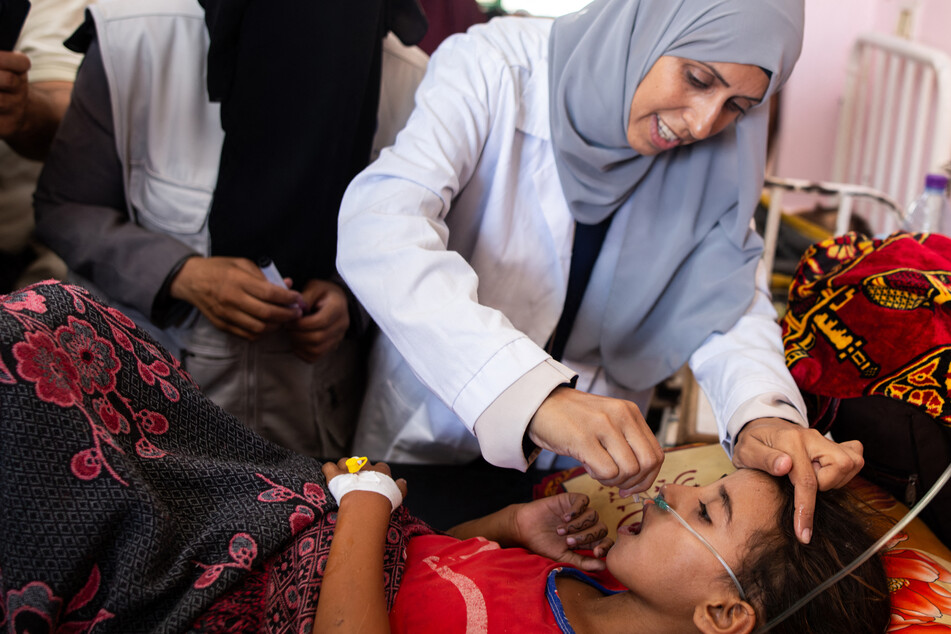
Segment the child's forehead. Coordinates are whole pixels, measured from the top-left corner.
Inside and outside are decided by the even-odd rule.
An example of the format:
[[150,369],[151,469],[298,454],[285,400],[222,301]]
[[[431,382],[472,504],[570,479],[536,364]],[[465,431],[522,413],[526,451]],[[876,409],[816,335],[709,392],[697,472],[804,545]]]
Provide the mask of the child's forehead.
[[776,478],[762,471],[755,469],[742,468],[711,484],[712,487],[718,488],[723,487],[736,506],[753,503],[760,508],[767,504],[778,504],[780,489]]
[[741,467],[735,471],[721,478],[719,482],[730,481],[733,486],[752,487],[759,487],[767,485],[778,486],[776,478],[761,470],[757,469]]

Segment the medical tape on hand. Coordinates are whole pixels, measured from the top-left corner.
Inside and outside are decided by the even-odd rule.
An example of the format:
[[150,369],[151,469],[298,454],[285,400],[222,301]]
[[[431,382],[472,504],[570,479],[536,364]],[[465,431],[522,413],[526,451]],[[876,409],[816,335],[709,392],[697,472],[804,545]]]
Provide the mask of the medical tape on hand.
[[329,482],[328,488],[339,506],[344,496],[353,491],[365,491],[374,492],[386,497],[391,501],[392,507],[391,512],[401,505],[403,496],[393,479],[385,474],[374,471],[361,471],[356,473],[343,474],[335,477]]

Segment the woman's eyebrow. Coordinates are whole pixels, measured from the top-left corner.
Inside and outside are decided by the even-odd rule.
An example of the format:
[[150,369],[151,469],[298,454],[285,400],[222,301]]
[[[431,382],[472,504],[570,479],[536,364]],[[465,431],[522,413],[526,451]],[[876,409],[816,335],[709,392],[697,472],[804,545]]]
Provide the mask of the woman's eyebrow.
[[714,75],[717,80],[724,86],[728,88],[731,86],[725,79],[717,70],[716,68],[705,62],[697,61],[697,63],[701,65]]
[[726,511],[727,517],[727,522],[729,525],[732,521],[732,504],[731,499],[724,485],[721,484],[718,491],[721,502],[723,506]]
[[[728,88],[732,87],[725,79],[714,67],[705,62],[698,61],[697,63],[701,65],[714,75],[715,77],[724,87]],[[749,96],[743,96],[739,95],[734,98],[744,99],[757,104],[762,102],[762,97],[758,98]]]

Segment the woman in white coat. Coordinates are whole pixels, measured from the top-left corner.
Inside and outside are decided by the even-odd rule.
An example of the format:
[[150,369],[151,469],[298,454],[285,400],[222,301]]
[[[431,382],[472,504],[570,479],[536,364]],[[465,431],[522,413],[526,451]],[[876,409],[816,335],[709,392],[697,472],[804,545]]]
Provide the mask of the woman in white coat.
[[339,221],[338,269],[380,328],[355,448],[375,458],[396,461],[461,462],[481,454],[494,465],[526,469],[538,447],[579,459],[595,478],[628,494],[649,488],[664,457],[641,412],[653,386],[688,361],[713,406],[723,445],[737,464],[790,475],[797,488],[797,535],[808,542],[815,491],[841,485],[863,466],[859,444],[838,445],[805,428],[805,407],[783,361],[780,337],[763,275],[756,276],[762,242],[749,226],[764,174],[768,112],[762,106],[789,76],[802,44],[802,0],[597,0],[582,11],[559,19],[501,18],[446,41],[435,53],[416,96],[416,109],[394,145],[352,182],[344,198]]

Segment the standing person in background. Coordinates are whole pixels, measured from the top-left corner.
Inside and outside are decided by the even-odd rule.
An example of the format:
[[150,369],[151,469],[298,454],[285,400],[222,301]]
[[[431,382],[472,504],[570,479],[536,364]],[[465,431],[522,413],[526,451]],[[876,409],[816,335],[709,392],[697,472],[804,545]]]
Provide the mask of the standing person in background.
[[[189,373],[213,401],[271,440],[307,455],[336,455],[348,449],[362,392],[363,354],[356,309],[333,271],[333,254],[315,241],[309,251],[290,219],[302,216],[312,231],[333,230],[336,222],[323,199],[304,200],[303,190],[324,191],[331,188],[319,173],[300,184],[293,169],[283,170],[284,150],[244,147],[240,156],[258,167],[258,178],[245,172],[246,181],[229,183],[246,191],[244,200],[233,190],[221,189],[234,206],[214,208],[220,161],[231,165],[220,112],[243,113],[209,101],[205,83],[209,43],[206,15],[196,0],[129,0],[93,7],[89,23],[70,42],[88,53],[78,77],[74,99],[52,148],[37,191],[38,232],[84,280],[158,334],[180,355]],[[321,75],[302,75],[303,91],[283,90],[284,101],[269,99],[280,112],[309,108],[316,96],[308,91]],[[296,281],[294,290],[267,281],[254,260],[264,254],[272,256],[280,272]],[[295,136],[275,123],[269,127],[290,148],[306,136],[303,129]],[[305,124],[309,128],[345,129],[341,120],[310,117]],[[243,253],[215,254],[216,244],[241,237]],[[233,124],[243,132],[261,123],[243,115]],[[392,99],[410,98],[415,84],[388,92]],[[208,218],[216,213],[233,215],[223,228]],[[373,93],[370,139],[376,127],[376,87]],[[298,193],[298,198],[285,199],[281,184]],[[403,63],[408,56],[387,55],[387,61]],[[317,155],[339,156],[323,144]],[[412,78],[414,73],[393,72],[393,77]],[[255,20],[245,23],[251,38]],[[380,137],[393,134],[381,124]],[[290,118],[274,112],[274,121]],[[275,34],[262,22],[262,33]]]
[[784,364],[779,330],[760,263],[762,241],[750,227],[764,176],[768,112],[762,107],[789,77],[802,45],[803,4],[786,0],[597,0],[579,12],[558,19],[500,18],[445,41],[433,56],[417,94],[415,111],[394,145],[351,183],[340,213],[338,264],[342,275],[384,333],[376,345],[354,450],[372,458],[399,462],[464,462],[480,455],[497,466],[526,469],[540,448],[577,459],[597,479],[627,495],[650,487],[664,456],[642,414],[653,386],[688,361],[716,412],[722,443],[736,464],[790,477],[796,487],[796,534],[808,543],[816,490],[841,486],[862,467],[861,446],[837,444],[806,428],[803,401]]
[[487,17],[476,0],[420,0],[420,4],[428,22],[428,28],[425,35],[420,41],[418,45],[423,51],[430,55],[434,52],[441,42],[452,34],[465,32],[472,25],[487,22]]
[[0,293],[5,293],[30,283],[50,277],[64,278],[67,268],[55,254],[33,240],[34,221],[32,199],[38,176],[53,137],[69,103],[73,82],[81,57],[65,48],[63,42],[82,21],[84,10],[91,0],[34,0],[14,51],[0,51]]
[[[277,3],[260,0],[202,0],[210,37],[207,80],[210,100],[221,103],[221,119],[224,136],[220,165],[208,220],[213,258],[186,263],[171,292],[203,308],[218,328],[242,336],[262,326],[253,308],[256,301],[233,280],[246,277],[247,260],[266,253],[304,296],[307,312],[331,297],[344,298],[344,288],[335,268],[337,210],[346,185],[369,161],[379,102],[383,39],[391,29],[407,44],[414,44],[425,33],[425,21],[415,0],[366,0],[344,3],[317,3],[288,0]],[[294,329],[297,348],[306,357],[318,352],[314,326],[305,319]]]

